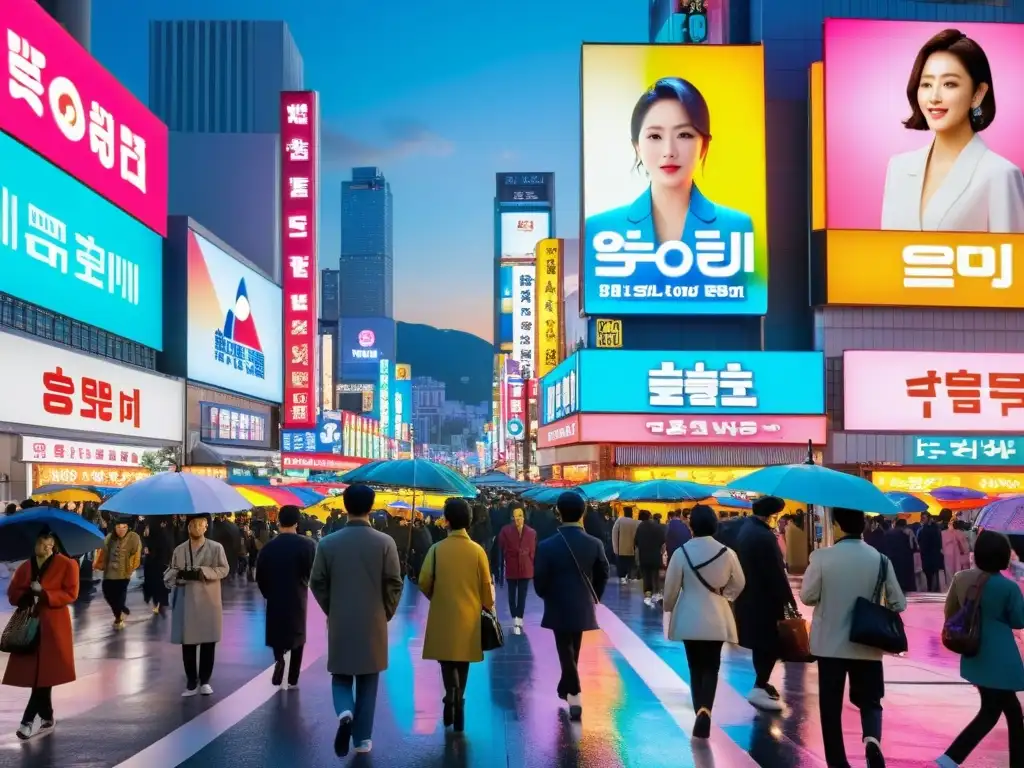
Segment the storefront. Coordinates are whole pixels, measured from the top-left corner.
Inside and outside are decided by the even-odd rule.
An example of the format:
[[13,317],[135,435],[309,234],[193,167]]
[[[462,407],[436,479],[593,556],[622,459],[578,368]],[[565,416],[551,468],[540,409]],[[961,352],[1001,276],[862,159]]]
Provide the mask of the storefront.
[[280,408],[254,400],[189,382],[187,390],[187,414],[191,448],[187,461],[189,465],[199,467],[222,467],[239,464],[268,468],[280,467],[280,453],[275,449],[278,444],[276,415]]

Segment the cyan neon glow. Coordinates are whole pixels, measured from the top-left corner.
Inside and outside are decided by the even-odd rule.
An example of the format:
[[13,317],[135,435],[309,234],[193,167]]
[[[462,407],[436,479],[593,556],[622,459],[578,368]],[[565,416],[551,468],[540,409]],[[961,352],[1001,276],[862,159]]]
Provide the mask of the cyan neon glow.
[[908,436],[905,452],[905,463],[917,465],[928,464],[935,466],[1024,466],[1024,440],[1009,436]]

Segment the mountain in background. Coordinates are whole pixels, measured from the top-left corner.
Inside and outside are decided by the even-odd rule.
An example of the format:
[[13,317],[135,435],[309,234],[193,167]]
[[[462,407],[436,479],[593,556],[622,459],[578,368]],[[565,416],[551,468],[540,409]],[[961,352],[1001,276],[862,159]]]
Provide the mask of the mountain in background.
[[400,362],[411,365],[413,377],[428,376],[446,384],[446,399],[472,404],[491,401],[494,360],[494,349],[492,344],[479,337],[462,331],[438,329],[427,325],[409,323],[398,321],[397,326],[397,349]]

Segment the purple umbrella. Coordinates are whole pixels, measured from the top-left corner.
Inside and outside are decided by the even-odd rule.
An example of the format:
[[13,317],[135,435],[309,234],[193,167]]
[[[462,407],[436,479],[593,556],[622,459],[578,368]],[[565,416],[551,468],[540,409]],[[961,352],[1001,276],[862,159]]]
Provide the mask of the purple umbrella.
[[953,486],[945,486],[934,489],[929,492],[934,498],[940,501],[957,501],[977,499],[982,499],[986,498],[987,494],[983,492],[972,489]]
[[976,521],[975,526],[987,530],[1007,534],[1019,534],[1024,533],[1024,496],[1019,495],[1010,497],[1002,498],[989,504],[982,509]]

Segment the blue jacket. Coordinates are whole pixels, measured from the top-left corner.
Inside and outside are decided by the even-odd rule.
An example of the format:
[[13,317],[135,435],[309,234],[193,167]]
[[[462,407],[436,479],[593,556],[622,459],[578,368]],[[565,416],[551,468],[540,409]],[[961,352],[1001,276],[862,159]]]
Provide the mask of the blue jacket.
[[668,522],[666,536],[666,553],[670,562],[673,552],[692,538],[691,531],[685,522],[678,518],[673,518]]
[[[960,672],[962,677],[976,686],[1003,690],[1024,691],[1024,665],[1012,629],[1024,629],[1024,597],[1018,584],[999,574],[990,576],[982,592],[980,609],[981,627],[981,647],[976,657],[961,657]],[[954,613],[966,595],[966,586],[980,575],[976,569],[957,573],[947,597],[946,614]]]
[[[582,527],[574,525],[563,525],[551,536],[538,544],[534,564],[534,585],[536,593],[544,600],[543,627],[559,632],[589,631],[598,629],[594,597],[601,598],[609,576],[609,566],[603,543],[598,539],[586,533]],[[588,579],[593,587],[593,596],[584,579]]]

